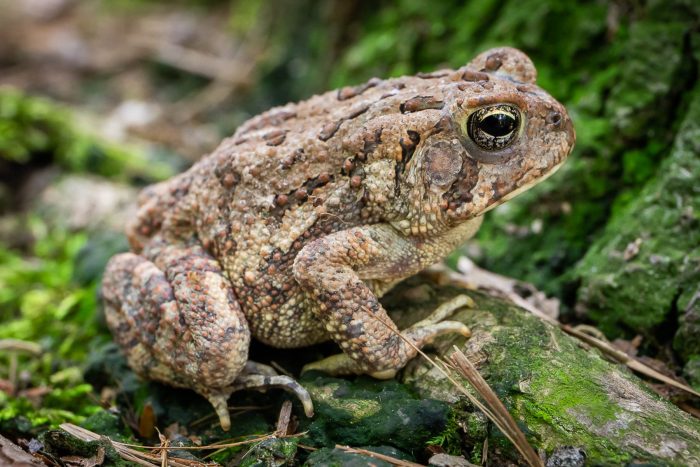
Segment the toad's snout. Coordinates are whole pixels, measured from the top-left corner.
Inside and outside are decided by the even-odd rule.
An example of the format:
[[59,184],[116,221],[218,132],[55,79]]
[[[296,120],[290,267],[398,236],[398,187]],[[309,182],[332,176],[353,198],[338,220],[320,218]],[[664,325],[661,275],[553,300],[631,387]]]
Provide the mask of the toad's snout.
[[563,126],[563,130],[566,134],[567,140],[570,150],[573,148],[576,139],[576,135],[572,120],[566,113],[565,116]]
[[551,130],[563,132],[565,135],[565,139],[570,150],[574,147],[576,136],[573,123],[567,112],[562,108],[553,110],[548,113],[545,119],[548,126]]

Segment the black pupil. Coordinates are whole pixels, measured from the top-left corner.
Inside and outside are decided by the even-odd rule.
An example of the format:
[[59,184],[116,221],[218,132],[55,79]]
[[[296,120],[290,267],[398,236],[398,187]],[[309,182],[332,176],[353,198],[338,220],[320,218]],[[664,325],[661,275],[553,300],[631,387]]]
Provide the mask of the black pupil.
[[496,113],[488,116],[479,122],[479,128],[486,133],[495,137],[499,137],[507,135],[515,129],[516,120],[511,116],[504,113]]

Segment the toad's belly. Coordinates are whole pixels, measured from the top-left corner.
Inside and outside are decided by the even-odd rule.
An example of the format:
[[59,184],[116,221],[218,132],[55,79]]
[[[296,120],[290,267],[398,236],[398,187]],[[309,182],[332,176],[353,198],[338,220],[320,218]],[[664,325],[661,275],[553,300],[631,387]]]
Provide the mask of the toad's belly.
[[313,311],[310,303],[307,299],[304,292],[295,284],[283,294],[269,294],[258,298],[251,303],[242,304],[243,311],[247,319],[253,337],[263,343],[278,348],[295,348],[308,346],[329,340],[329,335],[325,329],[322,321]]

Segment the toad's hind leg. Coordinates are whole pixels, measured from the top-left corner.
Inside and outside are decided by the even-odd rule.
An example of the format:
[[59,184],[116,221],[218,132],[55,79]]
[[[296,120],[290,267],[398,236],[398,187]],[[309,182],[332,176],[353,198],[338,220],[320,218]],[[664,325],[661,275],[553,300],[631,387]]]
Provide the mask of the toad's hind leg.
[[149,258],[130,253],[120,254],[110,259],[103,281],[103,292],[107,322],[133,369],[141,376],[181,387],[191,388],[207,398],[214,406],[223,428],[228,429],[230,422],[226,402],[233,389],[232,385],[247,361],[250,336],[248,325],[235,298],[229,282],[223,275],[218,263],[199,246],[183,247],[165,245],[144,254]]

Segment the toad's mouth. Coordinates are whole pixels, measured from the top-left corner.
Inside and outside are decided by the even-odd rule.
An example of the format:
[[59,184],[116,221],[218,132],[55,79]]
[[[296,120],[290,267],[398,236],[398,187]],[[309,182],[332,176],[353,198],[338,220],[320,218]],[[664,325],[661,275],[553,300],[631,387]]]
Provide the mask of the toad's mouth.
[[567,160],[564,159],[553,167],[543,175],[534,179],[505,195],[496,202],[484,209],[483,214],[514,198],[538,184],[546,180],[561,168]]

